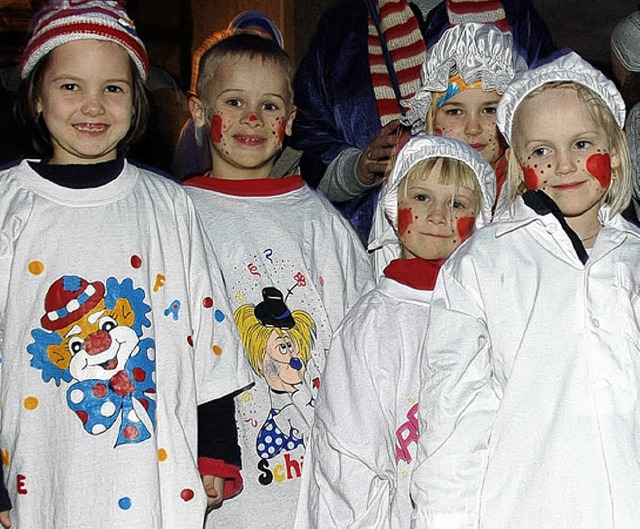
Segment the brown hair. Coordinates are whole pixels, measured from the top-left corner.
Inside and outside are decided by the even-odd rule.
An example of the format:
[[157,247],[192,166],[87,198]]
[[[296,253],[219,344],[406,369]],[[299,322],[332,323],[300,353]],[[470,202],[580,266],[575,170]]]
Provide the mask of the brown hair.
[[[37,103],[41,93],[44,73],[49,63],[50,53],[48,53],[34,68],[22,82],[19,88],[14,109],[15,118],[30,138],[34,149],[45,161],[53,157],[53,147],[50,134],[42,116],[37,109]],[[143,135],[150,116],[150,105],[146,86],[133,60],[128,57],[132,79],[132,99],[133,111],[132,120],[128,131],[124,138],[118,143],[117,150],[119,154],[126,152],[130,145],[139,140]]]
[[206,87],[214,76],[222,61],[227,60],[235,61],[242,60],[253,60],[258,59],[281,70],[285,79],[289,94],[288,105],[293,103],[293,67],[287,53],[271,40],[251,33],[236,33],[219,41],[206,51],[200,59],[198,77],[196,83],[197,96],[201,99],[206,99]]

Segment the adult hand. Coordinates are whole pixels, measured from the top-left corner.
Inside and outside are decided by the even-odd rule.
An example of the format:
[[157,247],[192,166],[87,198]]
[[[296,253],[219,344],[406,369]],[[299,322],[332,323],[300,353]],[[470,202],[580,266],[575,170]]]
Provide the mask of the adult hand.
[[398,120],[393,120],[382,128],[378,134],[367,146],[362,152],[357,165],[357,176],[360,182],[365,185],[371,185],[378,179],[382,177],[386,177],[391,171],[397,153],[408,137],[408,130],[404,129]]
[[11,527],[11,522],[10,511],[6,510],[8,511],[4,511],[0,512],[0,524],[2,527],[7,529]]

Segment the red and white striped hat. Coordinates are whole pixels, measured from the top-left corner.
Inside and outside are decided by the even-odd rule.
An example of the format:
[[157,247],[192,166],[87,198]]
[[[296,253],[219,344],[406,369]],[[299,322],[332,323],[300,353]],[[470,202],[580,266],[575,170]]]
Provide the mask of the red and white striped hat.
[[51,0],[47,6],[34,16],[32,29],[29,40],[24,51],[20,69],[22,79],[26,78],[44,56],[60,45],[77,40],[91,39],[115,42],[126,49],[143,79],[147,78],[149,69],[147,52],[137,33],[133,22],[122,7],[114,0]]

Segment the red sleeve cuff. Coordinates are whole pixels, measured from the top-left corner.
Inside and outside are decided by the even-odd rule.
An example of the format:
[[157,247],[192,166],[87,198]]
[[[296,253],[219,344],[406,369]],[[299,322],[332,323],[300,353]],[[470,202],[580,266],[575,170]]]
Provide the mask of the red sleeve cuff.
[[228,499],[236,495],[242,490],[243,482],[239,467],[226,463],[222,460],[203,457],[198,457],[198,463],[199,471],[201,476],[206,475],[210,475],[225,478],[224,493],[224,499]]

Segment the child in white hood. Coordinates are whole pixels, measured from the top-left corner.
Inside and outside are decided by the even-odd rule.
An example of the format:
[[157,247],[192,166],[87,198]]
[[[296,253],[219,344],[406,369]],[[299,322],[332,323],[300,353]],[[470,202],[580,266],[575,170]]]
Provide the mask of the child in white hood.
[[[413,97],[402,104],[408,109],[402,121],[416,133],[422,131],[463,141],[479,153],[494,168],[496,183],[496,198],[500,193],[506,174],[507,163],[504,155],[506,144],[496,126],[496,109],[502,95],[515,74],[527,68],[526,62],[515,50],[512,35],[491,24],[466,23],[456,25],[445,31],[438,41],[428,52],[421,71],[421,82]],[[399,255],[398,239],[385,237],[389,221],[385,217],[382,204],[378,202],[369,239],[369,250],[373,256],[377,277],[382,276],[382,272],[388,263]]]
[[573,52],[550,63],[516,77],[498,105],[497,124],[510,146],[508,181],[508,209],[455,254],[442,269],[433,297],[426,346],[422,361],[418,463],[413,475],[412,496],[416,504],[412,526],[423,528],[637,529],[640,518],[640,451],[637,432],[640,379],[640,296],[640,230],[619,215],[631,200],[628,151],[622,128],[625,104],[612,82]]
[[452,252],[470,236],[474,229],[489,221],[494,198],[495,177],[489,164],[466,144],[457,140],[420,134],[409,141],[400,153],[381,201],[402,246],[402,255],[387,266],[385,276],[374,290],[363,296],[345,318],[333,337],[318,398],[310,448],[307,453],[297,520],[298,527],[337,528],[391,528],[408,527],[410,517],[409,478],[414,459],[418,433],[416,413],[421,345],[425,334],[431,294],[439,269]]

